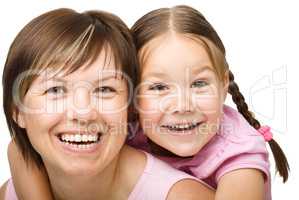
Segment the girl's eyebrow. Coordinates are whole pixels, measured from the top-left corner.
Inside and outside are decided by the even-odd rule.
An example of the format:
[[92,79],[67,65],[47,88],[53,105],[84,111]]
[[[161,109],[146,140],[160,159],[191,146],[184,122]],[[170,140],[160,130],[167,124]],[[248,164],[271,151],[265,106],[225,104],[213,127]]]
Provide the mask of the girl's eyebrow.
[[[193,66],[192,66],[188,69],[191,69],[190,73],[191,72],[193,74],[199,74],[205,71],[215,72],[213,68],[212,67],[208,65],[204,65],[203,67],[199,67],[195,65]],[[161,72],[150,72],[148,73],[144,76],[142,77],[143,79],[148,78],[153,78],[151,77],[158,78],[166,78],[169,76],[165,73]],[[186,71],[188,68],[188,67],[186,67]]]
[[192,74],[199,74],[205,71],[209,71],[214,73],[215,72],[213,68],[207,65],[206,65],[202,67],[193,66],[191,70]]
[[143,78],[150,78],[152,77],[157,78],[164,78],[169,76],[165,73],[161,72],[149,72],[151,73],[147,73],[147,74],[141,78],[145,79]]

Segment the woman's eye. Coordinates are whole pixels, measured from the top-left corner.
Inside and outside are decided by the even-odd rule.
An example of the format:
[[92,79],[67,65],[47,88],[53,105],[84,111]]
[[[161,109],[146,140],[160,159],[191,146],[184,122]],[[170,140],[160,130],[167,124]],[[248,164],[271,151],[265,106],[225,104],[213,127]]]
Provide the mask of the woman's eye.
[[151,86],[150,85],[149,90],[156,90],[160,91],[168,89],[168,87],[166,85],[162,84],[155,84]]
[[115,89],[111,87],[103,86],[104,87],[99,87],[95,89],[95,92],[98,93],[112,93],[117,91]]
[[66,92],[66,88],[62,86],[54,86],[56,87],[52,87],[46,90],[45,93],[48,94],[56,94],[54,95],[60,94],[64,94]]
[[193,89],[195,87],[200,88],[208,85],[208,83],[204,81],[199,80],[194,82],[193,82],[191,86]]

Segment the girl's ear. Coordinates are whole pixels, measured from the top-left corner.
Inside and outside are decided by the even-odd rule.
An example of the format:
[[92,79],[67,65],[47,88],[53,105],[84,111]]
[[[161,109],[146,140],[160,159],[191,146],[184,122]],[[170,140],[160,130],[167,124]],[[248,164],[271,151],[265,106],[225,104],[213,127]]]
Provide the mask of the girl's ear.
[[15,109],[13,111],[13,119],[15,122],[16,123],[22,128],[25,128],[25,124],[24,115],[19,111]]

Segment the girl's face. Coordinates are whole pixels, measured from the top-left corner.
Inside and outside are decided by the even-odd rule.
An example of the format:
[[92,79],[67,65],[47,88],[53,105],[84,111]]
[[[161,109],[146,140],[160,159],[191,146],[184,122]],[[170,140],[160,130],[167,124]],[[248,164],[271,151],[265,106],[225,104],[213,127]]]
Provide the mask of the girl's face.
[[41,156],[47,168],[70,175],[92,175],[99,172],[109,165],[112,161],[116,159],[119,152],[124,143],[126,137],[127,107],[127,85],[125,80],[117,73],[113,60],[109,63],[105,63],[105,54],[101,53],[95,61],[89,66],[84,66],[72,73],[67,75],[60,73],[54,75],[49,71],[40,75],[34,80],[25,96],[21,106],[19,107],[18,124],[22,127],[26,129],[29,139],[34,148]]
[[228,79],[226,76],[224,83],[220,82],[217,76],[209,56],[200,40],[189,36],[169,33],[161,36],[149,42],[142,50],[140,55],[143,59],[141,63],[142,67],[141,78],[141,84],[138,90],[138,108],[141,123],[145,133],[152,141],[179,156],[189,156],[194,155],[215,135],[218,128],[227,89],[226,83]]

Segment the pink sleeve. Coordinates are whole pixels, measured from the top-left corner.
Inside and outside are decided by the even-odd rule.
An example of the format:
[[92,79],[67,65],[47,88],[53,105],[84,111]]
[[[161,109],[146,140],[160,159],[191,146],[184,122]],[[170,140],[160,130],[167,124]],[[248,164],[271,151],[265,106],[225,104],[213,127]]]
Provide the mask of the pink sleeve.
[[18,200],[14,187],[12,180],[13,179],[9,179],[8,183],[7,184],[5,198],[3,199],[8,200]]
[[270,177],[269,166],[268,158],[267,155],[259,153],[252,154],[250,153],[245,153],[238,155],[231,158],[225,161],[217,170],[215,175],[215,179],[218,185],[218,183],[221,177],[225,174],[234,170],[241,169],[249,168],[256,169],[262,171],[264,175],[265,181],[268,181]]

